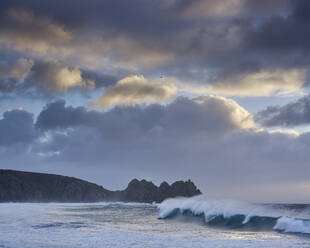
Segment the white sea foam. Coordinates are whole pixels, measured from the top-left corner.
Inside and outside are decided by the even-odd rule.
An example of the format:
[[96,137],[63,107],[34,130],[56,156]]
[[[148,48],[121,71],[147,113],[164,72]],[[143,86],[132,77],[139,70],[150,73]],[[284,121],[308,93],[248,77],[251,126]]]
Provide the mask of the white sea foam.
[[272,225],[274,230],[293,233],[310,233],[310,219],[300,219],[301,213],[296,213],[294,210],[290,209],[277,208],[271,205],[254,204],[232,200],[211,199],[205,196],[202,195],[190,198],[180,198],[168,199],[156,206],[159,210],[158,219],[164,219],[179,213],[189,212],[195,215],[203,216],[206,223],[211,223],[216,217],[223,217],[224,219],[228,219],[232,217],[240,216],[244,219],[238,224],[245,225],[247,224],[255,217],[257,221],[252,224],[252,228],[259,225],[266,227],[267,224]]
[[292,233],[299,233],[310,234],[310,219],[309,221],[298,219],[291,218],[287,217],[282,217],[278,219],[276,224],[274,227],[275,230]]
[[185,211],[189,211],[195,215],[199,215],[203,214],[207,222],[215,216],[221,215],[225,218],[240,214],[245,216],[245,222],[247,222],[251,216],[265,216],[265,207],[260,205],[252,204],[234,200],[210,199],[203,195],[199,195],[191,198],[179,198],[167,199],[157,206],[159,210],[159,218],[165,218],[172,214],[176,211],[180,211],[182,213]]
[[[183,222],[178,219],[169,221],[162,220],[157,218],[157,205],[147,204],[100,203],[92,204],[71,204],[53,203],[43,204],[31,203],[27,204],[21,203],[0,204],[0,248],[37,248],[41,247],[48,248],[102,248],[108,247],[119,248],[131,247],[138,248],[146,247],[153,248],[171,247],[190,248],[216,248],[225,247],[236,248],[249,247],[253,248],[266,247],[289,248],[289,247],[300,248],[310,247],[310,239],[273,232],[242,232],[234,230],[219,230],[198,224],[194,222]],[[251,204],[247,205],[233,201],[221,201],[216,204],[214,200],[209,212],[219,213],[224,211],[228,217],[238,211],[228,211],[228,209],[237,209],[243,205],[243,210],[247,209],[249,216],[253,211]],[[186,199],[173,199],[158,205],[163,210],[167,211],[166,217],[174,202],[174,207]],[[201,200],[191,207],[199,214],[204,212],[204,207],[209,205]],[[196,198],[186,200],[183,205],[183,210],[187,209]]]

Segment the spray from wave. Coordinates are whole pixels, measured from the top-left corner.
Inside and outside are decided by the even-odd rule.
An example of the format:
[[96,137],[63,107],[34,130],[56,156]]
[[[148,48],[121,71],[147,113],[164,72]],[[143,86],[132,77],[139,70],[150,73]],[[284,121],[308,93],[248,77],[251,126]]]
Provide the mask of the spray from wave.
[[229,200],[210,199],[202,195],[190,198],[176,198],[166,200],[157,206],[159,210],[158,218],[161,219],[172,218],[178,214],[199,216],[203,218],[205,223],[210,226],[239,229],[256,230],[274,230],[287,233],[293,233],[310,234],[310,212],[308,206],[275,204],[274,205],[258,204],[252,204],[239,201]]

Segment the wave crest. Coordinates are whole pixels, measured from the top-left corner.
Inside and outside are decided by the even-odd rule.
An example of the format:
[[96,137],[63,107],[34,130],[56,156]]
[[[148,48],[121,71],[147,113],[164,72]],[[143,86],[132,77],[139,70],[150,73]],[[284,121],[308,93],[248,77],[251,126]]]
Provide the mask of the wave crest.
[[297,219],[293,218],[286,217],[284,216],[285,217],[280,217],[277,221],[276,225],[274,226],[274,230],[276,230],[288,233],[297,233],[310,234],[310,220]]
[[253,204],[232,200],[225,200],[209,199],[202,195],[190,198],[180,198],[168,199],[157,206],[159,211],[158,218],[161,219],[170,218],[180,213],[185,215],[190,214],[196,216],[202,216],[206,224],[211,226],[242,229],[261,230],[276,230],[281,232],[310,234],[310,220],[291,217],[287,217],[294,212],[293,211],[279,208],[269,205],[257,204]]

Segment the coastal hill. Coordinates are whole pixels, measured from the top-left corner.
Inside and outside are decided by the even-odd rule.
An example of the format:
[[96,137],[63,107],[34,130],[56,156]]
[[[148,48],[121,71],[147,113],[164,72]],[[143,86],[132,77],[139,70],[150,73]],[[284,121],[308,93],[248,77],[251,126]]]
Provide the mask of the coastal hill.
[[189,197],[202,194],[192,181],[178,181],[170,185],[166,182],[161,183],[159,187],[148,181],[135,179],[130,182],[125,190],[117,191],[110,191],[96,184],[72,177],[51,174],[27,172],[10,170],[0,170],[0,202],[89,202],[112,201],[137,202],[146,202],[144,203],[160,202],[167,198],[182,196]]

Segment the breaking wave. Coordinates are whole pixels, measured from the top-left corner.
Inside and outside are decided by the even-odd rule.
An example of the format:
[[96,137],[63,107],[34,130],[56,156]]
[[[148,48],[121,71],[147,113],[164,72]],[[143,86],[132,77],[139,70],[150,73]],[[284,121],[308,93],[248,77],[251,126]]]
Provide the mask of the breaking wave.
[[181,214],[185,216],[198,216],[203,218],[205,224],[209,226],[251,230],[259,231],[260,230],[275,230],[280,232],[291,233],[310,234],[310,214],[309,207],[305,205],[284,205],[277,204],[273,205],[261,204],[253,204],[231,200],[225,200],[209,199],[204,196],[196,196],[198,197],[186,198],[176,198],[166,200],[157,206],[159,210],[158,218],[160,219],[173,218]]

